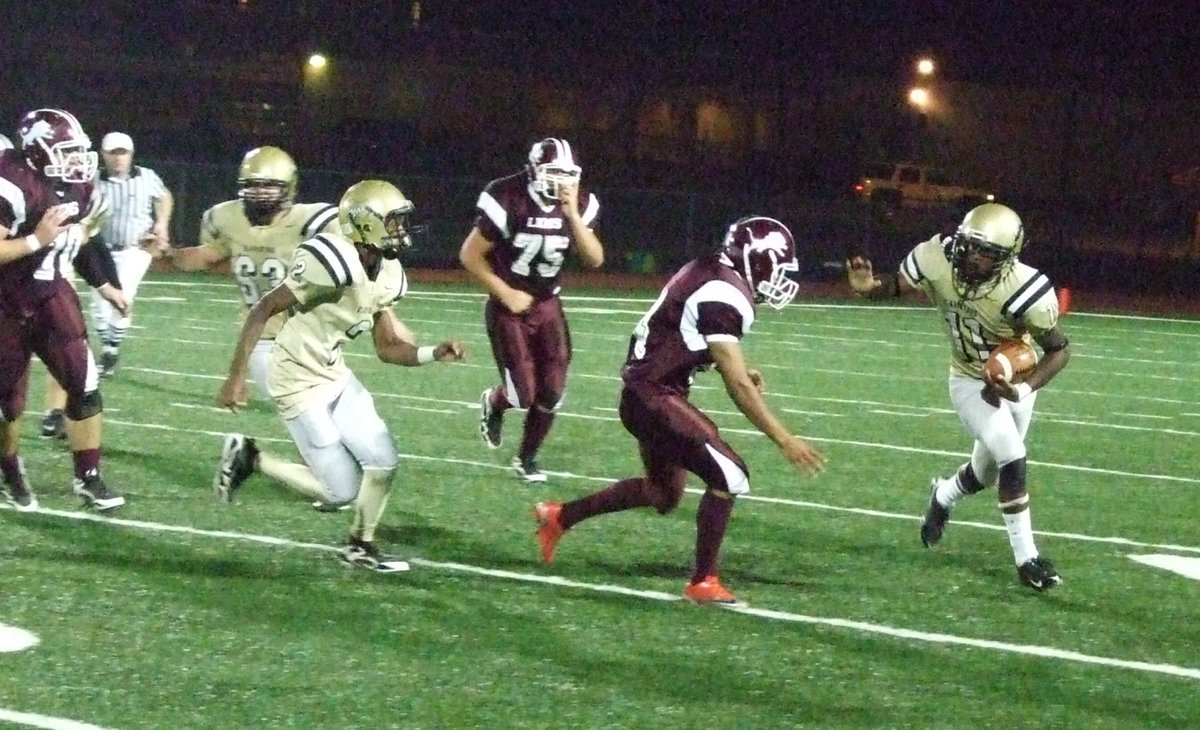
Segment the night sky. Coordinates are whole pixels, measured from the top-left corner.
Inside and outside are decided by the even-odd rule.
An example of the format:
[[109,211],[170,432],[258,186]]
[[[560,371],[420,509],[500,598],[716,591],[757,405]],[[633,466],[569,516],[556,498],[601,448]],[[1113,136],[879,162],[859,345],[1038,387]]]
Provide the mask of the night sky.
[[[1186,95],[1194,95],[1200,86],[1200,11],[1196,3],[1128,0],[1081,1],[865,0],[854,2],[806,2],[802,0],[767,0],[762,2],[627,0],[585,3],[443,2],[428,2],[430,17],[442,13],[454,24],[482,27],[522,26],[591,42],[603,49],[609,43],[615,51],[628,44],[780,60],[815,61],[852,73],[885,74],[905,72],[914,56],[928,51],[938,59],[947,78],[994,83],[1042,83],[1060,77],[1065,69],[1085,75],[1104,74],[1115,83],[1161,89],[1164,83],[1187,86]],[[537,11],[512,11],[512,5],[534,6]]]
[[[904,74],[918,54],[933,54],[945,79],[1034,86],[1086,82],[1142,93],[1188,97],[1200,95],[1200,15],[1195,2],[1119,0],[1086,1],[868,0],[841,2],[706,0],[570,0],[566,2],[511,0],[423,0],[422,34],[460,39],[483,34],[550,49],[570,49],[564,64],[586,64],[588,55],[652,57],[659,54],[677,64],[696,56],[739,67],[872,75]],[[307,48],[344,49],[357,56],[399,57],[419,42],[409,35],[411,0],[250,0],[249,9],[238,11],[236,0],[162,0],[153,3],[58,0],[54,2],[9,3],[3,35],[23,34],[52,18],[73,18],[72,25],[140,55],[169,55],[184,42],[209,55],[229,55],[264,50],[301,52]]]

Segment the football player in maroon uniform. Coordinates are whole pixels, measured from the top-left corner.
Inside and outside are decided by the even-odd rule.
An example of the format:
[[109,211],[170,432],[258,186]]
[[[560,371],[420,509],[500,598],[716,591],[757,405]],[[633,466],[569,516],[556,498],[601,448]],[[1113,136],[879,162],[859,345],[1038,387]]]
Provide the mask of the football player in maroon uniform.
[[596,268],[603,264],[604,248],[593,230],[600,207],[595,195],[579,187],[581,170],[566,139],[548,138],[533,145],[523,171],[490,182],[478,198],[476,223],[461,247],[460,259],[464,267],[483,284],[490,295],[485,306],[485,322],[501,383],[482,392],[480,434],[489,449],[501,447],[503,413],[514,406],[527,409],[522,440],[511,465],[518,476],[529,482],[543,482],[547,479],[535,460],[563,397],[571,350],[570,334],[559,297],[559,278],[567,251],[575,251],[587,267]]
[[720,252],[692,260],[675,274],[634,330],[623,371],[619,415],[624,426],[637,440],[646,476],[624,479],[582,498],[566,503],[540,502],[534,508],[542,559],[549,564],[562,534],[580,521],[602,514],[649,506],[666,515],[677,507],[683,495],[687,471],[699,476],[706,485],[696,516],[697,531],[694,570],[683,595],[697,603],[737,603],[717,578],[718,555],[735,497],[749,491],[749,471],[743,459],[721,438],[716,424],[687,399],[694,374],[715,365],[732,400],[746,417],[775,443],[788,461],[813,476],[825,466],[825,457],[803,439],[794,435],[774,416],[762,396],[764,384],[761,374],[747,365],[739,342],[754,322],[758,302],[779,309],[791,302],[799,287],[788,275],[798,268],[793,236],[781,222],[767,217],[750,216],[731,224]]
[[25,114],[16,133],[19,149],[0,152],[0,293],[0,435],[0,468],[7,500],[20,510],[36,510],[37,502],[29,488],[18,452],[19,419],[23,412],[31,356],[36,353],[51,375],[67,390],[67,433],[74,460],[73,490],[101,512],[124,504],[124,498],[107,487],[99,475],[102,401],[98,389],[98,371],[86,338],[86,328],[78,297],[64,274],[73,261],[80,274],[119,310],[128,310],[128,302],[120,290],[112,259],[104,245],[87,245],[102,206],[93,186],[98,160],[88,137],[73,114],[57,109],[40,109]]

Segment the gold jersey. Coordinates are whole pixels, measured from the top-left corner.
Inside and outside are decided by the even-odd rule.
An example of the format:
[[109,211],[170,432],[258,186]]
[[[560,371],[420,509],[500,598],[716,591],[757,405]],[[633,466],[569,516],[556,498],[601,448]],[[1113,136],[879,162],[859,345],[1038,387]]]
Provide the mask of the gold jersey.
[[[232,274],[239,286],[244,313],[269,291],[280,283],[286,275],[296,249],[301,243],[321,232],[339,232],[337,207],[324,203],[294,203],[279,220],[270,225],[254,226],[246,217],[240,200],[230,200],[211,207],[203,214],[200,231],[200,245],[213,248],[229,260]],[[280,313],[267,322],[262,339],[274,339],[287,317],[287,313]]]
[[1027,341],[1055,327],[1059,314],[1057,297],[1048,277],[1031,267],[1016,260],[991,291],[976,299],[963,300],[954,287],[947,247],[950,240],[937,236],[914,247],[900,265],[900,276],[924,292],[942,314],[951,346],[951,371],[982,379],[982,366],[990,352],[1003,339],[1021,338]]
[[284,419],[293,418],[315,404],[327,402],[336,396],[349,372],[341,349],[345,343],[372,330],[375,314],[390,306],[407,292],[407,278],[399,261],[384,259],[374,280],[368,278],[353,244],[341,234],[322,234],[299,245],[286,284],[298,301],[293,314],[278,333],[271,354],[267,386]]

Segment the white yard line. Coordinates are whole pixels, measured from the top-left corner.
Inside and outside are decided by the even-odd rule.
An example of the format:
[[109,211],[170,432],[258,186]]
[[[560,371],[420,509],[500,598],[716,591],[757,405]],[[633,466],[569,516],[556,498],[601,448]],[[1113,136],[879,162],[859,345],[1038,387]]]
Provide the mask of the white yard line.
[[21,712],[0,708],[0,721],[26,727],[40,728],[46,730],[107,730],[100,726],[68,719],[32,713]]
[[[842,618],[815,616],[750,606],[733,606],[726,609],[743,615],[770,620],[814,625],[880,635],[908,641],[966,646],[1003,653],[1054,659],[1200,680],[1200,669],[1161,663],[1153,663],[1093,655],[1046,646],[1019,644],[916,630]],[[683,600],[681,596],[664,592],[629,588],[624,586],[577,581],[558,576],[495,569],[460,563],[409,557],[410,564],[438,570],[466,573],[492,578],[576,589],[654,601],[673,602]],[[39,513],[63,518],[163,533],[185,534],[189,536],[239,540],[265,545],[329,552],[339,549],[334,546],[295,541],[285,538],[236,532],[212,530],[104,516],[91,513],[43,509]],[[71,730],[95,726],[77,725],[34,725],[54,729]]]

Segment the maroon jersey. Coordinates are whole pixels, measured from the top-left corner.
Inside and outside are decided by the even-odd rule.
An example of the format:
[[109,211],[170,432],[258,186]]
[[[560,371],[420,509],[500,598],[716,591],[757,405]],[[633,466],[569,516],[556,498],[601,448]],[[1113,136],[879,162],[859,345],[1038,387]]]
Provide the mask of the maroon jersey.
[[[20,237],[32,233],[47,210],[56,205],[73,202],[79,210],[66,221],[77,224],[88,211],[93,199],[93,182],[68,184],[48,179],[28,166],[23,158],[11,151],[0,152],[0,225],[7,229],[11,237]],[[62,287],[69,286],[64,275],[77,252],[86,241],[86,234],[81,226],[73,226],[62,234],[47,248],[0,266],[0,305],[14,311],[28,310],[29,306],[45,299]]]
[[694,372],[712,365],[708,342],[738,342],[749,330],[755,317],[753,295],[742,277],[713,256],[693,260],[680,269],[665,286],[656,301],[635,328],[621,376],[628,387],[638,389],[647,386],[655,390],[667,390],[686,396]]
[[[559,278],[565,255],[572,243],[571,228],[557,202],[545,206],[531,189],[528,173],[522,172],[489,182],[478,198],[476,226],[493,245],[487,259],[494,272],[511,287],[529,293],[538,301],[557,295],[560,289]],[[581,216],[586,226],[593,229],[599,210],[598,198],[581,187],[578,198],[582,207]]]

